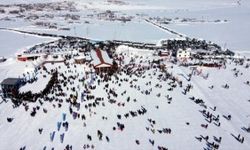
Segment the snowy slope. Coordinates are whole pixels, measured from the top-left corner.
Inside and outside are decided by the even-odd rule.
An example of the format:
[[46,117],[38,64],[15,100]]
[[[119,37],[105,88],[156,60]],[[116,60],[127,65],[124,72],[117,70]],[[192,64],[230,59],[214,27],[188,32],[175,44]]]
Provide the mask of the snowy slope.
[[[249,141],[250,135],[240,128],[247,127],[249,123],[249,90],[250,86],[245,84],[250,74],[249,68],[243,67],[250,62],[246,62],[241,66],[230,61],[227,61],[226,68],[217,69],[201,68],[196,68],[203,71],[200,75],[194,74],[190,82],[186,80],[185,76],[193,71],[189,68],[183,67],[166,62],[169,73],[172,73],[175,78],[182,82],[182,87],[175,82],[177,87],[169,91],[172,80],[163,81],[158,75],[162,74],[159,69],[151,69],[146,71],[142,76],[138,77],[134,75],[129,76],[124,73],[118,74],[119,83],[114,75],[110,81],[98,84],[99,76],[94,81],[94,76],[85,72],[84,68],[88,67],[84,65],[76,65],[76,68],[72,63],[68,69],[64,64],[46,65],[48,70],[57,68],[59,72],[67,76],[77,76],[76,80],[69,80],[68,85],[63,88],[67,96],[65,97],[57,97],[63,99],[62,105],[59,109],[57,101],[48,102],[42,100],[42,106],[39,102],[26,104],[29,108],[27,113],[23,106],[13,109],[10,101],[6,103],[4,101],[0,106],[0,120],[1,124],[0,129],[0,148],[17,149],[24,146],[28,149],[37,149],[48,148],[63,149],[68,144],[72,145],[74,149],[83,149],[84,145],[94,146],[94,149],[120,149],[124,150],[131,149],[157,149],[158,146],[163,146],[169,149],[194,149],[192,150],[207,148],[206,142],[204,139],[200,142],[195,138],[202,136],[209,136],[208,142],[216,142],[214,137],[222,137],[219,149],[223,149],[232,150],[236,149],[243,150],[250,148]],[[132,57],[137,59],[137,63],[147,66],[147,62],[156,58],[151,52],[142,53],[143,50],[130,49],[135,52],[129,55],[125,55],[128,60]],[[90,95],[104,98],[98,106],[85,108],[94,101],[85,99],[83,102],[80,93],[85,91],[84,85],[96,86],[96,89],[90,90]],[[85,115],[85,119],[78,118],[74,119],[70,113],[69,109],[70,105],[64,99],[71,94],[78,95],[77,101],[80,102],[80,109],[72,107],[73,111],[81,115]],[[221,125],[217,126],[215,121],[208,123],[200,111],[205,110],[216,116],[219,115],[219,121]],[[113,89],[118,95],[118,97],[111,96],[110,98],[116,100],[116,103],[111,103],[105,90],[105,86],[108,82],[109,86],[108,89]],[[57,123],[63,122],[62,113],[66,113],[66,121],[70,124],[67,132],[63,127],[57,130]],[[130,114],[127,119],[124,115],[130,111],[134,111],[142,109],[142,107],[148,111],[144,114],[133,117]],[[207,107],[206,109],[189,98],[193,96],[202,99]],[[244,136],[245,142],[242,144],[235,139],[231,134]],[[185,95],[182,93],[188,84],[192,85],[192,89]],[[171,128],[171,134],[158,133],[164,128]],[[30,116],[33,107],[39,106],[35,117]],[[125,128],[122,131],[117,128],[117,122],[124,124]],[[103,133],[103,139],[99,140],[97,136],[98,129]],[[126,47],[122,47],[118,49],[122,53],[129,52]],[[55,130],[55,136],[53,142],[50,141],[50,134]],[[65,135],[63,143],[59,142],[61,133]],[[222,116],[232,115],[231,121],[229,121]],[[7,116],[15,119],[10,123],[6,121]],[[70,89],[74,87],[78,89],[76,93],[66,89]],[[203,124],[208,124],[207,130],[200,126]],[[229,85],[228,89],[221,87],[227,83]],[[151,91],[150,95],[145,95],[146,90]],[[39,127],[43,129],[42,135],[38,131]],[[148,119],[154,120],[155,124],[150,123]],[[203,79],[205,74],[208,74],[208,79]],[[154,140],[154,145],[150,144],[149,140]],[[233,74],[239,70],[238,77]],[[91,141],[87,139],[87,135],[92,137]],[[11,140],[15,140],[15,144],[11,144]],[[140,144],[136,144],[135,140],[139,140]],[[116,116],[121,114],[121,120]],[[49,110],[44,114],[43,109]],[[213,109],[215,105],[217,107],[215,111]],[[78,80],[84,78],[83,82]],[[105,140],[107,135],[109,141]],[[172,100],[167,99],[168,95]],[[238,68],[234,72],[233,68]],[[43,70],[41,74],[46,74]],[[213,89],[208,88],[213,85]],[[43,78],[37,79],[43,81]],[[49,97],[53,97],[52,93]],[[35,145],[33,141],[37,141]],[[33,87],[35,88],[36,82]]]
[[[196,71],[192,76],[191,81],[186,81],[188,74],[192,73],[193,68],[180,66],[164,59],[167,70],[175,79],[182,82],[182,86],[172,79],[164,80],[165,73],[156,68],[147,69],[140,77],[136,76],[137,68],[151,66],[150,61],[159,59],[152,51],[135,49],[122,46],[117,48],[117,53],[124,54],[124,65],[133,66],[134,74],[130,76],[123,72],[114,76],[107,82],[95,75],[89,65],[74,64],[72,59],[68,68],[64,63],[44,65],[48,70],[57,69],[59,73],[59,79],[63,82],[67,82],[66,86],[61,84],[64,96],[58,94],[59,90],[48,95],[51,100],[40,98],[34,103],[26,103],[14,109],[11,100],[4,102],[0,96],[0,150],[11,149],[19,149],[23,146],[27,149],[64,149],[69,143],[74,149],[123,150],[131,149],[135,150],[156,149],[162,146],[172,150],[186,149],[190,150],[210,149],[207,143],[219,144],[219,149],[226,150],[245,150],[250,149],[250,134],[243,129],[250,127],[250,92],[250,85],[245,83],[250,80],[250,72],[249,68],[250,62],[245,60],[242,65],[231,60],[227,60],[225,67],[215,68],[198,67]],[[191,18],[208,20],[225,19],[229,22],[219,24],[207,23],[173,23],[166,26],[178,32],[194,38],[201,38],[215,42],[226,48],[239,51],[244,56],[250,59],[249,50],[249,38],[250,2],[246,0],[212,0],[208,1],[194,0],[124,0],[125,4],[117,4],[103,0],[76,0],[77,7],[80,11],[75,13],[83,16],[79,22],[69,23],[60,18],[65,12],[55,12],[60,17],[48,21],[56,22],[63,27],[69,27],[70,31],[66,31],[33,26],[34,22],[17,19],[10,21],[0,21],[0,27],[12,28],[43,33],[50,33],[85,37],[102,40],[126,40],[156,43],[161,39],[167,39],[176,37],[146,23],[144,19],[148,17]],[[0,56],[12,56],[18,51],[39,43],[50,41],[55,39],[37,37],[4,31],[0,30]],[[30,62],[20,62],[10,57],[6,62],[0,63],[0,82],[9,77],[20,77],[34,63]],[[128,15],[137,16],[131,22],[125,23],[100,20],[86,16],[90,14],[103,12],[107,10],[114,10]],[[36,93],[44,89],[52,75],[42,69],[38,71],[38,80],[21,88],[22,92],[32,91]],[[0,4],[52,2],[63,0],[14,0],[10,1],[1,0]],[[66,102],[72,95],[77,96],[77,100],[80,104],[80,110]],[[219,120],[209,123],[202,110],[210,113]],[[88,95],[104,98],[97,103],[94,99],[86,100],[86,94],[81,93],[88,91]],[[146,113],[132,118],[131,111],[137,111],[146,108]],[[204,100],[204,105],[196,104],[192,97]],[[62,125],[58,129],[58,124],[69,122],[69,127],[67,131]],[[243,143],[239,142],[236,138],[239,134],[246,139]],[[187,94],[182,93],[188,85],[193,86]],[[164,128],[171,129],[171,134],[161,133]],[[97,133],[99,129],[103,134],[103,139],[99,139]],[[121,131],[116,123],[124,124],[125,128]],[[74,118],[70,112],[71,108],[79,117]],[[118,95],[117,97],[110,94],[109,90],[114,90]],[[52,132],[56,132],[53,141],[49,138]],[[36,110],[36,115],[31,117],[32,110]],[[227,120],[225,116],[231,115],[233,119]],[[60,135],[64,135],[64,141],[60,142]],[[12,122],[8,122],[6,118],[13,118]],[[63,120],[62,114],[66,114],[66,120]],[[221,143],[215,140],[221,136]],[[230,88],[222,88],[226,83]],[[209,137],[208,141],[199,137]],[[145,95],[146,91],[150,91],[150,95]],[[128,64],[134,59],[135,64]],[[87,134],[91,136],[91,140],[87,138]],[[38,129],[43,129],[41,135]],[[66,81],[62,76],[67,76]],[[140,18],[137,14],[143,14]],[[201,127],[207,124],[207,128]],[[171,90],[172,85],[176,87]],[[80,118],[84,114],[84,119]]]

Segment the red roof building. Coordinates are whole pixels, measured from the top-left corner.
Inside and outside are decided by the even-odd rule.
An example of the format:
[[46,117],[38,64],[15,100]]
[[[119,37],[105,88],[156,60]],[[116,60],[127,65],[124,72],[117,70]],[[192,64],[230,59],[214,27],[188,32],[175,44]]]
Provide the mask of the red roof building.
[[113,64],[113,60],[108,56],[107,52],[99,49],[97,49],[91,52],[91,53],[93,60],[94,68],[96,71],[97,72],[106,72],[112,69],[113,65],[111,64]]

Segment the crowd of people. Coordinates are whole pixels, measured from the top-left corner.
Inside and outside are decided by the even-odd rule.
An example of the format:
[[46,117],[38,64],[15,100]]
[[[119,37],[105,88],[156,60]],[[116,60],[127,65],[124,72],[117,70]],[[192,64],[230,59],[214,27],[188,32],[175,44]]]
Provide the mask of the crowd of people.
[[[146,56],[140,56],[130,57],[126,53],[118,54],[113,58],[119,57],[119,68],[112,75],[106,72],[103,72],[98,74],[94,72],[93,66],[88,63],[82,64],[76,64],[72,61],[72,57],[67,57],[66,62],[58,64],[45,64],[38,72],[52,76],[46,87],[41,93],[36,94],[32,94],[32,92],[18,93],[15,98],[22,100],[30,100],[38,105],[30,109],[28,101],[23,101],[21,106],[24,106],[26,111],[34,118],[37,111],[42,111],[46,115],[48,110],[44,107],[44,103],[48,103],[52,105],[54,109],[61,108],[69,108],[62,110],[76,121],[81,121],[83,129],[88,127],[88,121],[92,118],[100,116],[97,110],[104,109],[108,106],[123,111],[113,112],[114,124],[108,124],[113,132],[120,134],[126,132],[127,126],[127,120],[146,117],[148,125],[144,127],[146,132],[153,135],[159,135],[170,136],[176,131],[170,126],[161,126],[153,116],[149,116],[150,111],[148,107],[143,105],[143,100],[136,95],[140,94],[143,97],[154,97],[154,99],[164,99],[164,103],[170,105],[176,99],[170,94],[179,89],[184,97],[187,97],[202,109],[201,113],[206,122],[201,124],[201,128],[207,129],[213,125],[221,127],[221,119],[216,110],[216,105],[209,111],[209,106],[204,99],[194,96],[188,97],[192,94],[193,86],[191,78],[198,74],[191,69],[187,80],[183,80],[179,75],[172,72],[173,66],[169,66],[169,69],[164,68],[164,59],[153,60]],[[83,136],[87,140],[82,146],[83,149],[94,149],[98,146],[96,143],[103,141],[111,143],[113,139],[111,138],[113,133],[108,133],[100,127],[96,129],[96,133],[87,133]],[[64,120],[56,123],[57,126],[55,131],[50,132],[49,141],[53,143],[56,132],[61,130],[62,126],[66,131],[60,135],[61,143],[65,144],[63,139],[66,137],[69,128],[73,122]],[[206,145],[211,148],[218,149],[222,140],[221,136],[210,141],[208,135],[202,136],[195,137],[199,142],[206,141]],[[161,145],[157,143],[157,139],[149,136],[147,140],[150,145],[155,146],[160,150],[168,150],[167,145]],[[133,139],[136,145],[141,146],[144,137]],[[101,113],[102,121],[109,121],[111,117]],[[74,148],[69,142],[64,149],[70,150]],[[235,68],[233,72],[236,77],[242,74]],[[38,130],[39,134],[46,134],[41,126]],[[163,106],[155,104],[156,112]],[[238,139],[242,144],[244,141],[244,137],[239,137]],[[225,118],[230,121],[232,116],[228,114]],[[228,89],[230,85],[226,84],[221,87]],[[14,118],[7,118],[7,121],[11,123]],[[137,94],[130,94],[131,89]],[[214,90],[212,85],[209,89]],[[89,70],[84,70],[84,66]],[[247,80],[244,84],[248,84]],[[191,124],[187,121],[187,125]],[[170,63],[168,65],[175,65]],[[96,141],[95,145],[93,141]]]

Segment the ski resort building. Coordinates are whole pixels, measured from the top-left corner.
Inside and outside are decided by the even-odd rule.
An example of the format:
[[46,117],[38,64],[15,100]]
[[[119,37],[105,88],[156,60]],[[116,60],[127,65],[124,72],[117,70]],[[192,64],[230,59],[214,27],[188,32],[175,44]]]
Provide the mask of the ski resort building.
[[184,50],[180,49],[177,51],[177,55],[176,56],[178,60],[189,59],[191,56],[191,49]]
[[18,90],[21,85],[21,80],[18,78],[8,78],[6,79],[1,82],[1,86],[3,94],[3,97],[7,98],[8,97],[12,97],[13,93],[17,91],[18,91]]
[[112,63],[113,65],[113,60],[109,57],[106,51],[101,50],[97,48],[97,49],[93,51],[92,49],[91,54],[93,61],[94,68],[96,72],[107,72],[111,70],[112,70],[113,66]]
[[171,55],[170,51],[166,50],[160,50],[158,53],[159,56],[162,57],[167,57]]
[[45,59],[44,64],[47,63],[61,63],[65,62],[66,59],[65,58],[63,55],[46,55]]
[[75,56],[74,59],[75,63],[78,64],[83,64],[91,61],[91,58],[88,56],[82,55],[78,55],[80,56]]
[[75,59],[74,60],[76,64],[84,64],[86,61],[85,56],[77,56],[73,58]]
[[18,54],[17,56],[17,60],[22,61],[26,61],[30,60],[33,61],[40,57],[42,55],[40,54],[24,54],[26,55],[22,54]]

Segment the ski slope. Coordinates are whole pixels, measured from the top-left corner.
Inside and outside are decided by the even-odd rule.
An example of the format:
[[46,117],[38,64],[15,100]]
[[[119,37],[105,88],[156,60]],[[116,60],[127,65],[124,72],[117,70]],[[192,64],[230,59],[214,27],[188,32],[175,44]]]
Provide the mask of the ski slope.
[[[239,65],[229,60],[226,64],[226,68],[196,68],[203,73],[194,73],[190,81],[186,80],[185,76],[193,71],[190,68],[182,67],[166,61],[167,71],[172,74],[175,78],[182,82],[182,87],[176,83],[176,87],[171,91],[168,90],[171,84],[169,79],[165,81],[158,76],[163,73],[158,69],[152,69],[147,70],[140,76],[129,76],[122,72],[117,75],[118,81],[114,75],[108,83],[103,81],[98,84],[98,80],[103,80],[93,74],[87,74],[83,68],[89,68],[84,65],[73,65],[71,60],[69,69],[64,64],[44,65],[48,70],[57,68],[59,73],[63,73],[66,77],[77,76],[77,80],[69,80],[68,85],[62,88],[66,95],[65,97],[57,97],[63,100],[60,109],[57,101],[53,100],[52,102],[42,100],[43,104],[38,102],[25,104],[30,108],[26,111],[23,106],[13,109],[11,101],[3,102],[0,106],[0,120],[1,124],[0,129],[0,145],[1,149],[17,149],[24,146],[28,149],[49,149],[53,148],[58,149],[64,149],[67,144],[72,145],[73,149],[83,149],[87,144],[94,149],[120,149],[124,150],[131,149],[157,149],[158,146],[163,146],[169,149],[199,149],[208,148],[204,139],[200,142],[196,137],[204,136],[209,136],[208,142],[215,142],[214,137],[223,137],[218,149],[223,149],[232,150],[237,149],[242,150],[249,149],[249,134],[240,128],[249,126],[249,90],[250,86],[245,84],[250,74],[249,68],[243,67],[250,63],[246,61],[243,65]],[[128,56],[124,62],[125,64],[129,62],[130,58],[136,58],[138,62],[143,65],[147,65],[149,60],[157,59],[151,52],[143,53],[143,50],[132,49],[133,53],[129,55],[126,47],[122,47],[117,51]],[[89,95],[93,95],[104,98],[98,105],[86,108],[86,105],[94,102],[80,96],[85,90],[85,85],[97,87],[91,90]],[[86,119],[77,118],[75,120],[69,110],[70,104],[64,100],[71,94],[78,95],[77,101],[80,103],[80,109],[71,106],[74,112],[84,115]],[[220,126],[217,126],[215,121],[208,123],[200,111],[205,110],[216,116],[219,115]],[[135,111],[143,108],[147,110],[145,114],[132,117],[130,114],[127,119],[124,115],[130,111]],[[69,124],[67,132],[62,125],[59,129],[56,124],[64,122],[62,116],[64,112],[66,115],[66,120]],[[118,93],[117,97],[112,96],[105,92],[105,84],[110,84],[107,89],[111,89]],[[189,99],[193,96],[203,100],[207,108]],[[244,136],[245,140],[243,144],[237,141],[231,134]],[[191,91],[184,95],[183,91],[188,84],[192,85]],[[159,133],[163,128],[171,128],[171,134]],[[30,114],[35,107],[39,107],[34,118]],[[126,126],[123,130],[118,130],[117,123],[121,123]],[[99,140],[97,134],[98,129],[103,133],[103,139]],[[238,78],[234,74],[233,68],[239,69]],[[72,87],[78,88],[77,93],[67,89]],[[33,86],[28,84],[30,90],[36,91],[34,82]],[[230,114],[232,118],[230,121],[222,117]],[[53,141],[50,140],[50,133],[55,132]],[[46,81],[39,75],[38,75],[38,82]],[[60,134],[64,134],[64,139],[62,143],[60,141]],[[11,122],[7,122],[6,117],[15,119]],[[222,88],[226,83],[230,86],[228,89]],[[200,126],[203,124],[209,124],[206,129]],[[150,119],[155,120],[155,125],[149,122]],[[146,90],[151,91],[149,95],[144,94]],[[39,127],[43,129],[42,134],[38,132]],[[87,135],[91,135],[92,141],[88,140]],[[111,103],[109,99],[113,99],[117,102]],[[39,71],[40,74],[47,74],[43,71]],[[167,96],[172,97],[172,100],[168,100]],[[148,141],[153,140],[154,146]],[[121,120],[116,116],[121,114]],[[43,109],[49,111],[44,114]],[[53,93],[48,96],[53,98]],[[137,139],[140,144],[135,144]],[[208,73],[208,79],[204,78]],[[215,111],[213,109],[215,105],[217,107]],[[83,82],[78,80],[84,78]],[[213,85],[213,89],[208,88]],[[10,143],[14,140],[15,144]],[[106,135],[109,139],[107,142]]]

